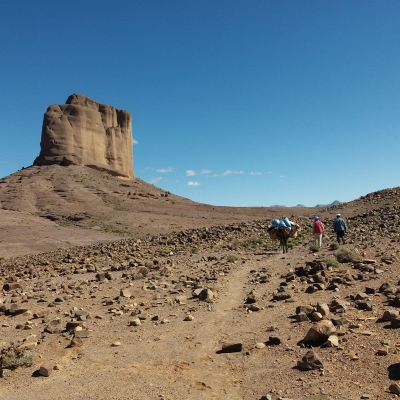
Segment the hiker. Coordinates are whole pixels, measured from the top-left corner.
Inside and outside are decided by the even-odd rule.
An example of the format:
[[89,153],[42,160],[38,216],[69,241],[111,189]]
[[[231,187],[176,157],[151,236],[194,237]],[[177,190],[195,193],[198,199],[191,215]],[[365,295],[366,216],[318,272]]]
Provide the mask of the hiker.
[[333,223],[333,228],[337,235],[337,240],[338,244],[340,244],[341,240],[344,245],[345,243],[345,233],[347,229],[347,226],[345,221],[341,218],[341,214],[337,214],[336,217],[336,218]]
[[322,238],[324,230],[324,226],[320,219],[320,217],[316,216],[314,217],[313,228],[313,232],[315,243],[318,247],[321,247],[322,245]]

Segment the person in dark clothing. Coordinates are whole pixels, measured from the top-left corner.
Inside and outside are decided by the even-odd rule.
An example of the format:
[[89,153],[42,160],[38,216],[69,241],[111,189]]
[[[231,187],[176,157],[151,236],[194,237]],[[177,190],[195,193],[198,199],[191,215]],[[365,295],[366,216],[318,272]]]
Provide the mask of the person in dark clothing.
[[340,245],[341,240],[344,245],[345,243],[345,233],[347,230],[347,226],[345,221],[341,218],[341,214],[337,214],[336,218],[333,223],[333,228],[337,235],[337,241]]

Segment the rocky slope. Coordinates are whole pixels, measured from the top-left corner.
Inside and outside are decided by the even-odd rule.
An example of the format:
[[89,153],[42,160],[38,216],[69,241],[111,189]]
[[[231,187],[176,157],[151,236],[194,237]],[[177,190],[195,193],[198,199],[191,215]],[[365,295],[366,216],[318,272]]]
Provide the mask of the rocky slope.
[[289,254],[282,255],[264,232],[269,219],[211,226],[67,249],[41,254],[1,260],[0,269],[3,290],[1,311],[3,344],[2,365],[4,398],[26,399],[39,396],[44,399],[126,399],[130,398],[179,399],[390,399],[400,392],[398,354],[400,347],[398,336],[400,297],[398,211],[395,206],[396,192],[390,191],[367,211],[368,203],[362,199],[348,210],[363,210],[348,218],[349,230],[347,244],[336,249],[333,234],[327,231],[322,249],[317,252],[310,251],[309,215],[297,219],[304,228],[298,239],[292,240]]

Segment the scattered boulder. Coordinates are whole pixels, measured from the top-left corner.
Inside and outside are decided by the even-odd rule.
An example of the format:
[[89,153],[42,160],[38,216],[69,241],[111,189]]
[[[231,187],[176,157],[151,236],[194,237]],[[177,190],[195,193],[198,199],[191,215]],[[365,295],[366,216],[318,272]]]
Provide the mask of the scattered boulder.
[[40,375],[45,377],[49,377],[53,369],[53,365],[52,365],[48,363],[45,363],[41,365],[38,372],[39,372]]
[[323,368],[323,364],[321,360],[314,350],[310,350],[303,356],[301,361],[298,361],[297,366],[299,369],[310,370],[317,369],[321,369]]
[[396,383],[392,383],[389,387],[389,392],[395,394],[400,395],[400,385]]
[[241,352],[243,347],[242,343],[225,343],[227,344],[223,344],[221,349],[217,351],[217,354],[224,353],[228,353]]
[[200,301],[211,302],[212,302],[214,298],[214,294],[211,289],[205,288],[199,293],[198,297]]
[[330,320],[321,320],[312,326],[304,337],[303,342],[322,343],[326,342],[331,334],[335,332],[336,328]]

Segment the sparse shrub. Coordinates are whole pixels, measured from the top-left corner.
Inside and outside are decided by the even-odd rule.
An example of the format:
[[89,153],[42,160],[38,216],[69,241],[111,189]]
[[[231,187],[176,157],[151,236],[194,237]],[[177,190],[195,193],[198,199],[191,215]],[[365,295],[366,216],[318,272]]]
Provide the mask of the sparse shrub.
[[256,248],[260,243],[261,245],[263,241],[262,240],[259,236],[252,236],[244,241],[243,243],[243,247],[249,249],[249,248],[252,249]]
[[236,255],[232,254],[227,257],[227,261],[230,263],[232,263],[238,260],[238,257]]
[[198,248],[193,247],[192,249],[191,247],[191,254],[198,254],[199,251]]
[[311,252],[315,253],[319,251],[320,250],[319,246],[315,244],[311,244],[309,249],[310,249]]
[[232,240],[230,247],[232,249],[237,249],[241,246],[241,242],[237,239],[233,239],[235,240]]
[[328,268],[330,267],[335,268],[339,267],[339,262],[332,256],[328,256],[325,260],[326,264]]
[[15,369],[22,366],[27,367],[31,367],[34,363],[34,357],[32,353],[28,351],[24,351],[18,352],[11,348],[8,349],[3,351],[1,358],[1,368],[6,369]]
[[331,251],[335,251],[335,250],[339,249],[339,244],[337,243],[331,243],[329,248],[330,248]]
[[359,254],[354,251],[345,249],[341,249],[335,253],[336,258],[339,263],[355,262],[363,260],[362,259],[362,258]]

